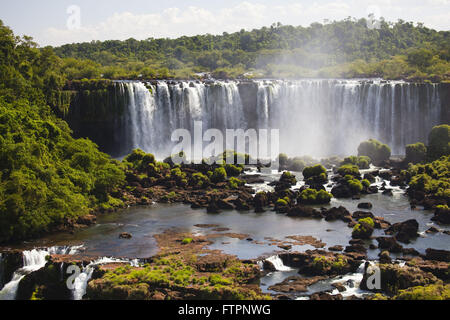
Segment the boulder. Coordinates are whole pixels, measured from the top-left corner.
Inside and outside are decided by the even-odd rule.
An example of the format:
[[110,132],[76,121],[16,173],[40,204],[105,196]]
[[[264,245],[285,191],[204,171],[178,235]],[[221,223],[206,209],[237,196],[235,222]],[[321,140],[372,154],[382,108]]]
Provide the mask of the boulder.
[[310,207],[300,206],[302,205],[297,205],[289,210],[287,214],[287,216],[292,217],[321,217],[321,213],[318,211]]
[[344,184],[337,184],[331,191],[332,195],[336,198],[351,198],[352,196],[352,192],[348,186]]
[[378,237],[376,239],[379,245],[378,245],[380,249],[383,249],[388,251],[392,253],[398,253],[402,252],[403,248],[397,241],[395,238],[391,237]]
[[395,235],[395,238],[399,241],[405,243],[409,243],[411,239],[416,238],[418,235],[418,231],[419,225],[417,221],[418,220],[413,219],[403,222],[397,223],[388,228],[385,232],[386,234],[391,235]]
[[426,251],[425,259],[429,260],[433,260],[446,262],[450,262],[450,251],[444,250],[440,250],[428,248]]
[[347,223],[352,221],[352,217],[350,213],[346,208],[342,206],[338,208],[334,207],[328,210],[321,211],[324,216],[326,221],[342,220],[343,222],[347,222]]
[[130,233],[124,232],[120,234],[119,237],[121,239],[131,239],[132,237],[132,235]]
[[368,210],[372,209],[373,205],[371,203],[367,202],[362,202],[364,203],[359,203],[358,206],[359,209],[368,209]]
[[432,220],[438,222],[442,224],[450,224],[450,209],[447,207],[439,207],[435,209],[434,218],[433,216]]

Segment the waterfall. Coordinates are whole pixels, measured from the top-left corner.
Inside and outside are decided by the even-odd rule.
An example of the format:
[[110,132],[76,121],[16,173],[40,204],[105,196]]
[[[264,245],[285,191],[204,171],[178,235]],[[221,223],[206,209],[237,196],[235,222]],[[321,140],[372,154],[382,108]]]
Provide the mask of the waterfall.
[[96,266],[113,263],[127,263],[134,267],[138,267],[140,262],[136,259],[132,260],[128,260],[111,258],[104,257],[97,260],[93,261],[85,267],[83,269],[81,273],[75,278],[74,283],[74,287],[72,293],[73,300],[82,300],[86,292],[87,285],[92,276]]
[[374,138],[390,145],[393,154],[404,154],[405,145],[417,142],[427,142],[428,133],[434,125],[445,123],[448,117],[448,108],[442,98],[438,84],[413,84],[399,81],[365,80],[300,80],[292,81],[270,80],[249,81],[217,81],[206,83],[182,81],[160,81],[151,83],[133,82],[120,82],[121,91],[128,95],[128,106],[123,121],[125,136],[121,138],[127,142],[126,150],[120,150],[120,154],[127,154],[134,148],[140,148],[147,152],[151,152],[162,158],[169,155],[175,143],[170,141],[172,132],[176,129],[186,129],[193,133],[193,121],[203,121],[203,132],[210,128],[220,129],[225,135],[225,129],[280,129],[280,151],[293,156],[300,155],[324,156],[356,154],[359,143],[370,138]]
[[23,267],[14,272],[13,276],[10,282],[7,283],[0,292],[0,300],[14,300],[16,296],[17,290],[19,286],[20,281],[27,275],[44,267],[46,263],[46,257],[50,255],[72,255],[76,253],[82,246],[77,246],[71,247],[65,246],[67,247],[53,247],[45,249],[35,249],[28,251],[23,251]]
[[292,268],[285,266],[282,261],[278,255],[267,258],[266,261],[267,261],[273,264],[273,265],[277,271],[291,271],[292,269]]

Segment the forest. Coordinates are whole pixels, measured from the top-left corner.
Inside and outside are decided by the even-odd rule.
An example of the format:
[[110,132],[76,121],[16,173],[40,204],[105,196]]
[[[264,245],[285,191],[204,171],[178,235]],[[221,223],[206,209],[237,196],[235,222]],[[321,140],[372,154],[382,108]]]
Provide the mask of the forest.
[[202,73],[212,73],[215,78],[281,78],[332,77],[336,78],[375,77],[398,80],[443,82],[450,80],[450,31],[434,31],[422,25],[400,20],[395,23],[382,21],[379,29],[368,28],[366,19],[355,19],[349,18],[342,21],[336,21],[326,24],[314,23],[307,27],[284,26],[280,23],[250,31],[242,30],[238,32],[219,35],[202,35],[172,39],[149,39],[141,41],[132,38],[124,41],[94,41],[90,43],[68,44],[54,49],[55,53],[63,59],[63,70],[69,79],[95,78],[120,79],[152,79],[173,78],[184,79],[202,77]]

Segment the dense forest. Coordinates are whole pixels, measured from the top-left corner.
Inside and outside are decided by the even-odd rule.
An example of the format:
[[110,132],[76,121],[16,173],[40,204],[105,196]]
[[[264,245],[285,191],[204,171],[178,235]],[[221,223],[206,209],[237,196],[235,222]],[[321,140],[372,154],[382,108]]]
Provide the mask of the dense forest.
[[94,41],[90,43],[70,44],[55,48],[55,53],[63,59],[63,69],[70,79],[95,78],[103,77],[108,79],[137,78],[151,79],[158,78],[192,78],[201,73],[210,72],[217,78],[242,77],[283,77],[287,78],[304,77],[380,77],[388,79],[405,79],[413,81],[429,80],[437,82],[450,80],[450,31],[437,32],[422,25],[400,20],[396,23],[382,22],[379,29],[368,29],[366,19],[357,20],[349,18],[342,21],[337,21],[327,24],[314,23],[307,27],[284,26],[279,23],[256,30],[216,35],[203,35],[173,39],[149,39],[142,41],[131,39],[123,41]]
[[53,52],[50,48],[39,49],[28,37],[20,38],[15,36],[11,30],[0,22],[0,242],[27,238],[60,228],[70,220],[89,213],[100,206],[108,206],[115,201],[109,194],[125,180],[125,175],[118,162],[98,151],[97,146],[89,140],[72,138],[72,133],[66,122],[57,117],[49,106],[48,100],[56,90],[64,85],[66,79],[61,70],[62,61]]

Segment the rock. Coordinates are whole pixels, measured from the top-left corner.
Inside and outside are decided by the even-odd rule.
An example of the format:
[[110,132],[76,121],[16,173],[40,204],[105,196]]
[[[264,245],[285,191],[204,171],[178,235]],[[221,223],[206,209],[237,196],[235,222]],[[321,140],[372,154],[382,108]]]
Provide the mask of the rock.
[[371,203],[367,202],[363,203],[359,203],[358,205],[358,208],[363,209],[372,209],[373,205]]
[[[391,295],[397,294],[399,290],[407,289],[407,288],[415,286],[423,286],[435,283],[439,280],[431,273],[422,271],[420,268],[409,266],[400,267],[399,265],[393,264],[378,264],[381,283],[381,289],[372,289],[377,292],[383,291]],[[369,272],[370,267],[365,273],[359,287],[364,290],[369,290],[367,286],[368,278],[373,274]]]
[[421,254],[418,251],[413,248],[403,248],[402,253],[405,256],[418,256]]
[[347,222],[347,223],[352,221],[352,217],[349,211],[345,208],[341,206],[341,207],[338,208],[334,207],[328,210],[322,211],[322,213],[325,217],[326,222],[327,221],[342,220],[343,222]]
[[221,212],[221,211],[216,201],[211,201],[208,206],[207,209],[207,213],[209,213],[216,214]]
[[392,262],[392,260],[390,256],[388,251],[384,251],[380,253],[380,260],[379,258],[380,263],[384,264],[388,264]]
[[312,295],[311,294],[310,300],[323,301],[330,301],[339,300],[343,300],[343,296],[340,294],[336,295],[332,295],[328,293],[324,292],[320,292],[322,293],[316,293]]
[[399,241],[405,243],[409,243],[411,239],[416,238],[418,235],[418,229],[419,225],[417,221],[414,219],[410,219],[412,220],[404,221],[406,222],[397,223],[393,225],[385,231],[386,234],[391,235],[395,235],[395,238]]
[[378,245],[380,249],[384,249],[389,251],[390,252],[394,253],[398,253],[402,252],[403,248],[397,241],[395,238],[391,237],[378,237],[376,239],[379,245]]
[[97,217],[94,215],[86,215],[78,217],[77,222],[77,224],[88,226],[90,226],[96,224]]
[[450,251],[444,250],[440,250],[428,248],[426,251],[425,259],[428,260],[434,260],[446,262],[450,262]]
[[369,212],[359,211],[353,213],[352,217],[357,220],[369,217],[373,219],[374,217],[373,213]]
[[335,246],[329,247],[328,250],[332,251],[339,252],[344,250],[343,246],[337,245]]
[[432,220],[443,224],[450,224],[450,209],[447,207],[440,207],[435,209],[434,218],[433,216]]
[[341,184],[337,184],[331,191],[332,195],[336,198],[350,198],[352,197],[352,193],[350,189],[347,185]]
[[426,233],[430,234],[433,233],[438,233],[441,231],[435,227],[431,226],[433,227],[430,227],[427,231],[426,229]]
[[264,260],[263,263],[263,270],[270,271],[268,272],[273,272],[277,271],[277,270],[273,263],[267,260]]
[[437,261],[424,260],[421,258],[414,258],[408,262],[407,261],[407,265],[419,268],[425,272],[429,272],[436,276],[437,277],[445,281],[446,281],[450,280],[449,265],[447,262]]
[[377,247],[376,245],[371,243],[369,246],[369,249],[374,250],[378,249],[378,245]]
[[132,235],[130,233],[124,232],[120,234],[119,237],[121,239],[131,239],[132,237]]
[[284,250],[288,250],[287,251],[292,249],[292,245],[282,244],[283,245],[278,245],[278,247]]
[[346,291],[346,288],[344,284],[340,283],[332,283],[332,286],[336,288],[339,292],[343,292]]
[[234,210],[235,208],[235,206],[228,201],[226,200],[218,200],[217,203],[218,207],[223,210]]
[[383,218],[381,217],[374,217],[373,219],[374,223],[374,227],[377,229],[386,229],[390,227],[391,225],[390,223]]
[[381,193],[384,195],[389,196],[393,196],[393,193],[392,189],[386,189]]
[[289,210],[287,214],[287,216],[292,217],[321,217],[321,213],[318,211],[310,207],[308,207],[297,205]]
[[364,253],[364,255],[367,251],[364,245],[358,244],[355,244],[348,246],[345,248],[345,252],[352,253],[350,252],[360,253]]

